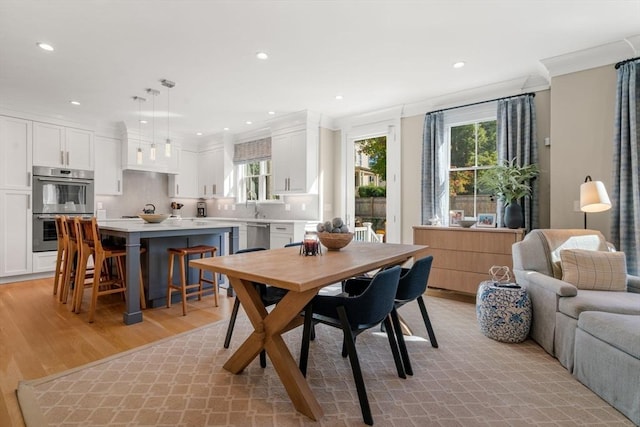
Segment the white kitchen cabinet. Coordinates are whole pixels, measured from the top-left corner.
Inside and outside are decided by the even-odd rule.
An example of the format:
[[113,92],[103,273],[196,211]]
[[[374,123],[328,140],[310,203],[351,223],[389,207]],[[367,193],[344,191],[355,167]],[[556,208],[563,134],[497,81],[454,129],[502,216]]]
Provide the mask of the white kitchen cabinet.
[[56,270],[57,256],[57,251],[49,251],[47,252],[39,252],[33,253],[32,260],[32,273],[49,272],[53,272]]
[[200,198],[225,197],[224,184],[224,148],[220,147],[215,149],[205,151],[199,154],[198,161],[198,194]]
[[300,222],[284,223],[270,223],[270,249],[281,248],[290,243],[302,241],[304,237],[305,224]]
[[0,190],[0,277],[28,274],[32,272],[32,196],[30,190]]
[[47,123],[33,122],[33,164],[39,166],[44,166],[62,168],[68,167],[69,168],[87,170],[93,170],[94,162],[94,136],[92,131],[77,129]]
[[121,141],[117,139],[96,136],[95,141],[95,152],[96,158],[94,178],[95,190],[95,194],[102,195],[123,195],[123,190],[122,185],[123,175],[121,163],[122,159],[121,148]]
[[169,186],[168,191],[169,197],[198,198],[198,158],[199,154],[195,152],[185,150],[181,150],[179,162],[180,163],[179,172],[176,174],[169,175]]
[[308,193],[317,191],[318,165],[318,130],[306,128],[300,130],[279,134],[272,136],[272,165],[274,184],[274,192],[278,194]]
[[0,116],[0,189],[31,190],[32,180],[32,122],[12,117]]

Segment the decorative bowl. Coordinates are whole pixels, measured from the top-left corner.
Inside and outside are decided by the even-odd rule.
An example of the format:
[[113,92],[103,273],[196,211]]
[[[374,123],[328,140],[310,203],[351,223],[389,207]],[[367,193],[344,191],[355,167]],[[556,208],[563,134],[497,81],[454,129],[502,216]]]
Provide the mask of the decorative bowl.
[[170,217],[172,215],[167,213],[168,214],[138,214],[138,216],[148,223],[160,223],[164,221]]
[[473,218],[470,219],[466,218],[464,219],[458,220],[458,224],[462,227],[465,228],[469,228],[477,222],[477,219]]
[[337,251],[346,246],[352,241],[354,234],[352,233],[338,233],[318,232],[317,235],[322,245],[326,247],[330,251]]

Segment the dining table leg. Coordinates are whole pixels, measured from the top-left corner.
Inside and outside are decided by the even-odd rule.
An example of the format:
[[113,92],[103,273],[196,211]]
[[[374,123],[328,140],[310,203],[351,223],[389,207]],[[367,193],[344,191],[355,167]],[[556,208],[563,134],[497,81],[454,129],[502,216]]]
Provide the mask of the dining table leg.
[[224,365],[225,369],[235,374],[242,372],[258,355],[264,349],[268,355],[294,406],[299,412],[314,420],[319,420],[323,413],[305,378],[300,371],[296,362],[282,338],[282,334],[287,331],[294,320],[317,293],[317,289],[301,292],[288,292],[272,311],[268,312],[264,306],[258,292],[252,282],[228,276],[231,283],[253,327],[254,331],[235,352]]

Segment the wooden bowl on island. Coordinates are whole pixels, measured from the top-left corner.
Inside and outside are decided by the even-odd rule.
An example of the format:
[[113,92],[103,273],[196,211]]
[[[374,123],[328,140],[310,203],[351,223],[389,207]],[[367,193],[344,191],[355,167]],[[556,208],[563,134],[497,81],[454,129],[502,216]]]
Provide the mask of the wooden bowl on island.
[[164,221],[169,218],[172,214],[138,214],[138,216],[148,223],[160,223]]
[[340,233],[318,232],[317,235],[322,245],[326,247],[330,251],[337,251],[346,246],[352,241],[354,234],[350,232],[348,233]]

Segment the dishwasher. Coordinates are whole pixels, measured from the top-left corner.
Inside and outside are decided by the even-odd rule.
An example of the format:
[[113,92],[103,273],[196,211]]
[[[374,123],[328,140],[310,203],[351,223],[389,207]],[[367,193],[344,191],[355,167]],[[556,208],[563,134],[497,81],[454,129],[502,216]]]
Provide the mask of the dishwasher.
[[270,249],[270,223],[254,222],[247,222],[247,248],[259,248]]

